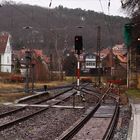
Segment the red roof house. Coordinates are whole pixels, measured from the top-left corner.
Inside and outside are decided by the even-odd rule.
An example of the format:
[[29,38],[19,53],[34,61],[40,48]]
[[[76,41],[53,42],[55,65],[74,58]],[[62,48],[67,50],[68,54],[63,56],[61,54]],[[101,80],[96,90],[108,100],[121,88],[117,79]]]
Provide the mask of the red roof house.
[[[49,72],[48,65],[49,61],[47,60],[49,60],[47,56],[43,54],[43,51],[42,50],[34,49],[30,50],[24,49],[18,51],[14,51],[14,57],[19,59],[20,61],[21,67],[22,65],[21,72],[24,77],[26,73],[26,58],[25,54],[27,50],[28,51],[31,53],[31,59],[30,64],[29,64],[31,68],[30,69],[30,73],[34,73],[35,79],[35,80],[42,81],[47,80],[49,77]],[[34,66],[34,68],[31,67]]]

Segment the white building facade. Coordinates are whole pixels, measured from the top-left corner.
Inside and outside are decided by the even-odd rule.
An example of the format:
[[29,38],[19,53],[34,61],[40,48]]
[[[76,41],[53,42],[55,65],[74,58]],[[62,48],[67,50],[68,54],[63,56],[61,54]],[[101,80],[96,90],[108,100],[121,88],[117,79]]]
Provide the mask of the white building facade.
[[12,49],[10,41],[11,43],[11,35],[9,33],[5,32],[3,33],[1,33],[0,36],[0,71],[2,72],[6,72],[11,73],[12,71]]
[[85,57],[85,68],[87,69],[96,68],[96,55],[92,54],[87,54]]

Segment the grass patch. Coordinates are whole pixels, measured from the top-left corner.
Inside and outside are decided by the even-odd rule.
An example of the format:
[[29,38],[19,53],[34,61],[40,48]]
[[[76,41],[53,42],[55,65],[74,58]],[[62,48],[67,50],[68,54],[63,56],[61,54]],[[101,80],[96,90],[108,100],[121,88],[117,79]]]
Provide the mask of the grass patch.
[[140,99],[140,89],[129,89],[126,91],[126,95],[129,97],[133,98]]
[[11,90],[16,89],[22,89],[23,87],[23,83],[0,83],[0,89],[4,90],[5,89]]
[[1,92],[0,97],[0,103],[9,102],[13,102],[17,99],[21,98],[25,96],[27,96],[27,94],[23,93],[16,93],[2,94]]
[[70,83],[69,81],[50,81],[52,82],[48,82],[44,83],[46,82],[42,83],[35,83],[35,88],[41,88],[45,85],[47,85],[49,87],[54,87],[64,85]]
[[[17,99],[27,96],[31,95],[30,94],[24,93],[11,93],[16,90],[23,89],[25,88],[25,83],[2,83],[1,81],[0,86],[0,103],[7,102],[13,102]],[[35,83],[35,88],[43,88],[45,84],[46,85],[49,87],[53,87],[63,85],[70,82],[65,81],[50,81],[52,82],[40,83]],[[31,89],[32,85],[30,82],[30,87]],[[6,91],[4,94],[3,91]]]
[[[4,83],[0,82],[0,91],[3,90],[9,90],[10,91],[18,89],[24,89],[25,87],[25,83]],[[43,82],[34,83],[34,87],[37,88],[43,88],[44,85],[48,85],[46,86],[51,87],[59,86],[70,83],[70,81],[63,80],[65,81],[57,81]],[[32,87],[32,83],[30,81],[29,85],[30,89]]]

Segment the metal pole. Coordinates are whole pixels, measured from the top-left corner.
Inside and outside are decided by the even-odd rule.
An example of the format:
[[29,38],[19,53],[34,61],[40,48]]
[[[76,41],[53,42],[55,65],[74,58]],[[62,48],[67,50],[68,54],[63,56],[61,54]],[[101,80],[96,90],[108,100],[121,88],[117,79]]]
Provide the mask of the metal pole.
[[53,70],[52,65],[53,67],[52,62],[52,54],[50,54],[50,80],[52,80],[52,68]]
[[100,46],[101,34],[101,28],[99,25],[97,28],[97,48],[98,60],[98,64],[97,62],[98,66],[97,69],[98,67],[98,81],[99,87],[101,82],[101,77],[100,64],[100,48],[101,44]]
[[34,66],[36,65],[32,64],[32,94],[34,91]]
[[59,81],[61,78],[61,73],[60,70],[61,72],[60,68],[61,70],[60,66],[61,68],[60,64],[61,66],[60,57],[57,46],[58,44],[58,36],[56,32],[56,34],[55,46],[57,57],[58,57],[57,61],[58,59],[58,67],[59,75],[58,73],[59,77]]
[[130,47],[128,47],[127,54],[127,88],[129,88],[130,82],[130,72],[131,74],[130,65],[131,61],[130,56],[131,55],[130,52],[131,54]]
[[29,85],[28,72],[28,64],[26,64],[26,79],[25,92],[28,93],[29,91]]
[[78,87],[77,95],[80,95],[79,87],[80,83],[80,55],[78,55],[77,64],[77,89]]
[[27,94],[29,91],[29,69],[31,60],[31,56],[30,51],[26,51],[25,53],[26,65],[26,78],[25,91]]

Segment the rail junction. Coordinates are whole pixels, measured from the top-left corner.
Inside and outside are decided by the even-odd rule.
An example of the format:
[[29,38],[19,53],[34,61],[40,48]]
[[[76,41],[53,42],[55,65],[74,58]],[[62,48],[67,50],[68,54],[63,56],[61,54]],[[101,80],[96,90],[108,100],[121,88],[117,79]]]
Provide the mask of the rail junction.
[[[78,87],[74,84],[67,86],[59,87],[52,89],[48,89],[45,91],[35,91],[38,93],[15,101],[15,103],[6,103],[0,108],[1,112],[0,117],[0,134],[1,138],[6,139],[12,139],[10,138],[17,139],[26,140],[30,139],[61,140],[70,140],[68,139],[76,140],[82,140],[89,139],[87,140],[98,139],[102,139],[106,140],[113,139],[117,127],[119,123],[120,117],[120,113],[119,94],[113,93],[112,87],[108,87],[100,88],[94,86],[94,83],[83,83]],[[118,92],[120,90],[116,89]]]

